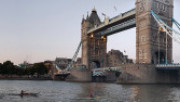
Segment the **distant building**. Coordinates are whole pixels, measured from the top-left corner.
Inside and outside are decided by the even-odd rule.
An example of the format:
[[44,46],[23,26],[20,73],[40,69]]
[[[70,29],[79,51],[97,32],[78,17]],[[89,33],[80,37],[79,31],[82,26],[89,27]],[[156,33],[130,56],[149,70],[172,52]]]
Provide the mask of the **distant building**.
[[57,73],[58,72],[56,68],[54,66],[54,61],[44,61],[44,65],[47,67],[48,71],[48,75],[52,77],[53,78],[54,77],[54,73]]
[[21,67],[19,68],[28,68],[33,66],[35,64],[31,64],[26,61],[25,61],[17,66]]
[[128,56],[123,54],[122,52],[118,50],[113,50],[113,49],[107,53],[107,66],[118,66],[122,64],[133,63],[133,60],[128,58]]
[[60,58],[56,58],[55,61],[56,65],[61,69],[65,69],[67,66],[72,60],[73,59],[58,57]]
[[54,61],[44,61],[44,64],[47,68],[49,73],[51,70],[52,70]]
[[74,63],[78,64],[82,64],[82,59],[81,58],[77,58],[76,62]]
[[[122,64],[134,63],[133,62],[133,60],[128,58],[128,56],[123,54],[123,52],[120,52],[122,51],[112,49],[112,50],[107,53],[107,66],[106,67],[112,66],[110,67],[114,66],[118,66]],[[77,58],[76,63],[75,61],[74,67],[77,67],[78,65],[82,65],[82,59],[81,58]],[[97,67],[95,63],[93,67],[94,68],[96,68]]]

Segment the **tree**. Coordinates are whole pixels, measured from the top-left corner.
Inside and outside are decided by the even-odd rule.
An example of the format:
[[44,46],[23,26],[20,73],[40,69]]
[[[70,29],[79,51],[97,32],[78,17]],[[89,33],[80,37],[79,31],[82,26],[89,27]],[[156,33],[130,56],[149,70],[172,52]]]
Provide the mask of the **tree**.
[[6,74],[10,75],[11,74],[15,74],[15,66],[14,65],[11,61],[7,61],[3,63],[2,66],[1,74]]
[[28,67],[25,69],[25,74],[28,75],[34,75],[36,72],[35,68],[32,66]]
[[32,66],[30,66],[26,68],[21,68],[17,66],[15,66],[11,61],[7,61],[2,64],[0,62],[0,74],[7,75],[34,75],[36,72],[38,76],[41,75],[47,74],[48,72],[48,68],[43,64],[45,63],[37,63]]
[[22,67],[15,66],[15,74],[18,75],[25,75],[25,68],[20,68]]
[[2,66],[1,62],[0,65],[0,73],[1,75]]
[[45,63],[38,63],[34,64],[33,68],[38,75],[39,77],[39,75],[43,75],[48,73],[48,69],[47,68],[44,64]]

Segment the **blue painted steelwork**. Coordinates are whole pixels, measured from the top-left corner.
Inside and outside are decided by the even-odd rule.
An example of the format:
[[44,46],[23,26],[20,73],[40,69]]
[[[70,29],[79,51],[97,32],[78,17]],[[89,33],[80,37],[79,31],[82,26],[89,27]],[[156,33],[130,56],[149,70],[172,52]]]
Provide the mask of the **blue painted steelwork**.
[[72,62],[71,60],[70,64],[68,64],[67,68],[64,70],[68,70],[72,69],[72,66],[76,59],[80,50],[82,44],[81,40],[76,51],[73,57],[72,58]]
[[[169,36],[176,41],[180,42],[180,39],[178,39],[172,36],[172,34],[170,34],[169,30],[174,32],[176,35],[180,35],[180,33],[179,33],[175,30],[169,26],[162,20],[161,19],[158,15],[156,15],[151,9],[151,14],[152,14],[155,20],[156,20],[160,27],[162,27]],[[169,64],[165,63],[167,64],[160,64],[156,65],[156,69],[159,70],[180,70],[180,64]],[[174,19],[172,19],[173,23],[174,21],[175,23],[178,27],[179,29],[180,24]]]
[[77,49],[76,50],[74,56],[73,55],[72,60],[63,71],[62,69],[61,71],[60,67],[59,69],[55,63],[55,67],[58,71],[59,72],[55,75],[61,75],[68,74],[69,76],[70,72],[68,71],[72,69],[72,66],[77,58],[79,52],[82,45],[82,44],[81,40],[80,42]]
[[116,25],[108,28],[96,34],[96,36],[107,36],[113,33],[115,33],[119,31],[122,31],[128,28],[134,27],[136,24],[135,18],[131,19],[127,21]]
[[[159,26],[163,28],[163,30],[165,30],[166,34],[168,34],[175,41],[178,42],[180,44],[180,33],[175,30],[166,24],[163,20],[162,21],[160,17],[157,16],[154,12],[151,10],[151,13],[157,23],[159,24]],[[172,32],[174,32],[174,35],[172,35]],[[173,31],[171,32],[171,31]]]
[[172,20],[178,28],[180,31],[180,25],[173,17]]
[[158,64],[157,66],[156,64],[156,69],[159,70],[180,70],[180,64]]
[[[161,26],[167,33],[169,33],[166,28],[170,29],[172,31],[176,34],[180,35],[180,33],[175,30],[173,28],[167,25],[159,16],[154,13],[153,10],[151,10],[151,13],[159,25],[159,26]],[[172,35],[168,35],[173,38]],[[166,28],[165,27],[166,27]]]

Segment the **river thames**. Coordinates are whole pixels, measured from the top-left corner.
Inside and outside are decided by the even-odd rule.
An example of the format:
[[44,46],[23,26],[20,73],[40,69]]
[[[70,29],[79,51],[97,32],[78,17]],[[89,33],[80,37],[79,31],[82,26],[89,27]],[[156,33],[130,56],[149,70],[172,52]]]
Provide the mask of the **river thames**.
[[[164,85],[166,84],[160,85],[155,84],[147,85],[149,84],[143,85],[135,85],[137,84],[129,85],[125,85],[109,83],[76,83],[72,82],[54,81],[39,81],[19,80],[1,80],[0,83],[0,102],[180,102],[180,86],[178,85]],[[21,90],[25,90],[26,92],[33,93],[37,93],[37,96],[20,96],[19,94]],[[89,98],[91,92],[94,97],[95,98]]]

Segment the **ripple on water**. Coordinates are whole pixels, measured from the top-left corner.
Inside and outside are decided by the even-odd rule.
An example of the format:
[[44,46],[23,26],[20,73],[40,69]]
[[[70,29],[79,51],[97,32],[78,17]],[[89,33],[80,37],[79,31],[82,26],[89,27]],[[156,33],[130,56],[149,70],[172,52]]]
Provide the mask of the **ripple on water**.
[[[180,88],[177,84],[176,86],[170,85],[124,85],[105,83],[74,83],[70,82],[52,81],[40,81],[12,80],[14,81],[6,80],[2,80],[4,81],[0,81],[0,102],[88,102],[91,100],[88,100],[91,90],[93,94],[96,102],[179,102],[180,100]],[[40,93],[37,97],[33,97],[29,96],[21,97],[17,95],[10,95],[10,93],[20,93],[20,90],[26,90],[27,92]]]

